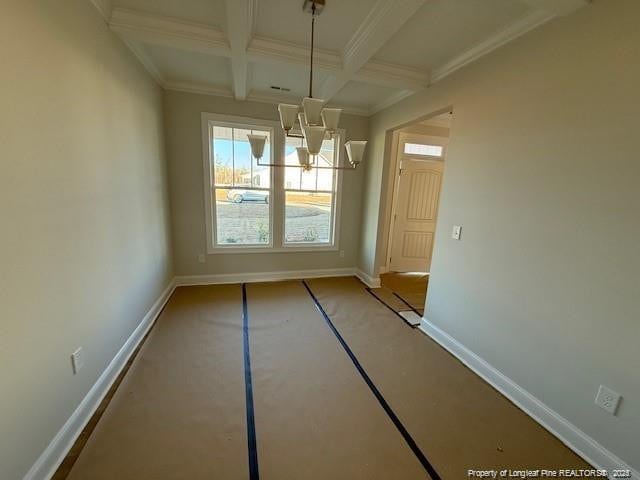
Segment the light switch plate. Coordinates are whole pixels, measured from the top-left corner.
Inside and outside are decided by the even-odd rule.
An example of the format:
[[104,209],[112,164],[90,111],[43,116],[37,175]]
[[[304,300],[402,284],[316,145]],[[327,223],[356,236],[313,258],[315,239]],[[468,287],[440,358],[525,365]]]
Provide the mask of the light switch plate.
[[600,407],[615,416],[621,397],[621,395],[605,386],[600,385],[595,401],[596,405]]
[[73,373],[76,374],[83,368],[84,364],[84,356],[82,347],[81,347],[76,350],[76,351],[72,353],[71,357],[72,363]]
[[458,225],[454,225],[453,227],[452,234],[452,238],[455,240],[459,240],[461,239],[461,235],[462,227]]

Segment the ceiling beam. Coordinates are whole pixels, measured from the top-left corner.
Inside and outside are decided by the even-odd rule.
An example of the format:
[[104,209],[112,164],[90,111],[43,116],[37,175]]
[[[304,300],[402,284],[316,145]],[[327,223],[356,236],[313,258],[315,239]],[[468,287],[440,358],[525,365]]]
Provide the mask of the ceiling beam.
[[[112,7],[112,0],[89,0],[109,24],[110,28],[120,36],[160,85],[170,89],[192,91],[258,101],[275,101],[273,97],[249,91],[248,63],[252,61],[276,65],[289,65],[308,66],[310,48],[279,40],[254,36],[259,0],[225,0],[227,8],[227,34],[218,27],[138,11]],[[555,17],[570,14],[592,0],[522,0],[533,9],[526,15],[463,53],[434,69],[431,73],[408,67],[376,61],[371,59],[427,0],[378,0],[342,52],[315,49],[314,67],[330,75],[321,87],[320,97],[329,100],[350,81],[399,89],[372,107],[370,112],[374,113],[445,77],[458,69]],[[144,44],[162,46],[230,58],[233,75],[233,93],[229,88],[210,85],[168,84],[154,63]],[[352,113],[365,114],[364,109]]]
[[215,27],[163,16],[124,9],[116,8],[112,12],[109,24],[111,29],[124,39],[135,40],[154,45],[166,46],[173,48],[227,57],[231,57],[231,51],[225,35],[223,31]]
[[[250,43],[247,52],[250,60],[266,63],[283,64],[294,64],[308,67],[310,56],[310,48],[289,42],[262,37],[254,37]],[[337,52],[315,48],[314,51],[314,67],[325,71],[334,73],[342,71],[342,60],[340,56]]]
[[[235,21],[228,20],[228,28],[230,32],[239,32],[231,35],[228,43],[225,33],[218,28],[173,18],[118,8],[114,9],[111,17],[110,28],[119,35],[128,43],[156,45],[230,58],[234,76],[234,92],[247,95],[249,91],[246,72],[246,64],[250,61],[279,65],[297,65],[307,67],[309,62],[310,49],[293,43],[252,35],[257,11],[257,0],[227,0],[234,5],[229,12]],[[404,89],[418,89],[428,82],[428,74],[408,67],[371,61],[357,72],[348,77],[366,83]],[[334,51],[316,49],[314,55],[314,68],[318,69],[337,77],[347,74],[343,67],[341,54]],[[244,57],[238,62],[234,62],[234,57],[241,56],[244,48]],[[245,3],[245,9],[240,9],[237,5]],[[234,28],[237,22],[241,28]]]
[[246,99],[248,92],[248,63],[247,48],[252,38],[254,32],[257,19],[258,7],[258,0],[226,0],[226,17],[227,15],[226,29],[231,51],[231,63],[234,97],[238,100],[242,100]]
[[332,79],[328,79],[322,87],[320,97],[328,101],[350,81],[357,72],[368,63],[371,59],[401,28],[416,12],[420,8],[425,4],[426,0],[378,0],[372,9],[346,45],[342,53],[343,67],[343,72]]

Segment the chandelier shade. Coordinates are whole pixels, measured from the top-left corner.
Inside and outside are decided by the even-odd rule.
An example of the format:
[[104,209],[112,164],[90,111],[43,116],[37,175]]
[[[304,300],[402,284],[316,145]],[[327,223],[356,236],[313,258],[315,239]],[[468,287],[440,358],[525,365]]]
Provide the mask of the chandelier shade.
[[306,120],[306,117],[304,112],[300,112],[298,115],[299,122],[300,124],[300,128],[303,129],[307,126],[308,126],[308,124]]
[[362,162],[367,141],[349,141],[345,143],[347,155],[349,162],[355,169],[358,165]]
[[335,133],[338,129],[339,121],[342,110],[337,108],[324,108],[321,113],[324,126],[329,133]]
[[299,107],[298,105],[286,104],[279,104],[278,107],[282,128],[287,132],[291,130],[295,124],[297,117],[298,117]]
[[247,137],[251,147],[252,154],[258,161],[262,158],[264,151],[266,141],[267,137],[263,135],[247,134]]
[[325,136],[326,130],[324,126],[311,126],[311,125],[303,128],[304,137],[306,142],[308,151],[310,155],[318,155],[321,149]]
[[[363,159],[366,141],[350,141],[345,144],[347,155],[348,165],[338,159],[332,166],[322,166],[318,165],[315,158],[320,152],[323,142],[327,136],[332,139],[336,138],[339,128],[339,122],[342,110],[338,108],[324,108],[325,100],[313,97],[313,81],[315,26],[316,18],[325,8],[326,0],[304,0],[303,11],[311,13],[311,41],[309,71],[309,95],[303,98],[301,106],[283,103],[278,105],[281,126],[285,132],[287,137],[304,138],[306,145],[296,148],[299,164],[306,170],[313,168],[341,170],[352,170],[358,167]],[[262,155],[264,148],[264,140],[250,139],[253,153]],[[286,164],[268,164],[271,166],[286,167]],[[302,135],[296,129],[296,120],[299,124]]]
[[306,120],[309,125],[322,125],[322,113],[324,104],[324,100],[307,97],[305,97],[302,102],[302,106],[305,116]]
[[310,157],[308,149],[304,147],[297,147],[296,150],[299,163],[303,168],[304,169],[308,169],[311,165],[310,161]]

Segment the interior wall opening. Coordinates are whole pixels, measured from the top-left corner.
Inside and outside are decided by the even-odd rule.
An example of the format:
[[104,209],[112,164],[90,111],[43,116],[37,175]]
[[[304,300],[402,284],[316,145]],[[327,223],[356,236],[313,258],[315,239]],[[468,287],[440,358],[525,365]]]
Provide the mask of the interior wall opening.
[[424,312],[435,239],[440,195],[445,168],[447,151],[453,115],[451,109],[425,119],[416,120],[393,131],[391,138],[390,160],[387,189],[388,217],[384,227],[384,259],[380,275],[382,287],[399,296],[420,313]]

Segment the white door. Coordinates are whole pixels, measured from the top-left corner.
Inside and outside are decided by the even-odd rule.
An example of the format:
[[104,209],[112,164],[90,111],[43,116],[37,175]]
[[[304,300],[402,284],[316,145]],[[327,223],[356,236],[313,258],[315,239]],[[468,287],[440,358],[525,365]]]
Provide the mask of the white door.
[[392,222],[389,270],[399,272],[430,272],[431,261],[444,163],[446,138],[430,137],[426,138],[400,134],[398,149],[398,168]]

